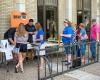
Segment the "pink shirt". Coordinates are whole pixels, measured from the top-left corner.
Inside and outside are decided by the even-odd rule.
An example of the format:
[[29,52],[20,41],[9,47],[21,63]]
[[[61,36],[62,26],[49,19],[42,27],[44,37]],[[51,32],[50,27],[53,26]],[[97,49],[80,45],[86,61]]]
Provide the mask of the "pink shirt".
[[91,26],[91,38],[95,40],[97,40],[97,33],[100,31],[99,28],[98,24],[95,24]]

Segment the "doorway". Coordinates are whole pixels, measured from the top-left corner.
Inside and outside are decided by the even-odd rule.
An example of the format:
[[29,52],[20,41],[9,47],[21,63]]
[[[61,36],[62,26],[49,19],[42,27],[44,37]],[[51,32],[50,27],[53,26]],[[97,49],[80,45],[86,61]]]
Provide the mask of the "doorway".
[[42,0],[45,2],[41,2],[41,0],[38,0],[38,22],[40,22],[42,24],[45,35],[45,39],[48,39],[52,34],[53,36],[53,37],[57,39],[58,31],[58,0],[54,0],[48,1],[50,0]]
[[45,19],[46,21],[45,22],[46,26],[43,26],[44,23],[43,18],[44,17],[43,14],[43,8],[42,7],[38,8],[38,21],[42,24],[44,32],[45,32],[46,37],[44,38],[48,39],[52,34],[54,38],[57,38],[58,33],[58,29],[57,24],[58,26],[58,19],[57,15],[58,17],[57,8],[53,7],[48,7],[50,6],[46,7],[45,12],[46,16],[45,14]]

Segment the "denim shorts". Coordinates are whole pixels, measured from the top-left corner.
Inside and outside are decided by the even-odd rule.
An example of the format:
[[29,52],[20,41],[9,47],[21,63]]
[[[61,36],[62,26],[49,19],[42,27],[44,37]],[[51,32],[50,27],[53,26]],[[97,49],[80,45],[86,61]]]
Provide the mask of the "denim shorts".
[[80,52],[81,56],[85,56],[86,50],[86,41],[84,40],[82,40],[80,44]]
[[72,47],[70,45],[72,44],[69,42],[65,43],[63,43],[64,45],[65,50],[66,54],[71,54],[72,52],[71,48],[72,50]]

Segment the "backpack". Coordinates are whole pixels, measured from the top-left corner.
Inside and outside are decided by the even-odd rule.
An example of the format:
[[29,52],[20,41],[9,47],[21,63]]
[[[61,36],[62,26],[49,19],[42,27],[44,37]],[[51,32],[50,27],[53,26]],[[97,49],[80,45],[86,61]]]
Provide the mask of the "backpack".
[[10,30],[9,28],[4,34],[4,39],[8,39],[8,33]]
[[16,29],[14,28],[9,28],[4,34],[4,39],[8,39],[9,35],[13,35],[16,31]]

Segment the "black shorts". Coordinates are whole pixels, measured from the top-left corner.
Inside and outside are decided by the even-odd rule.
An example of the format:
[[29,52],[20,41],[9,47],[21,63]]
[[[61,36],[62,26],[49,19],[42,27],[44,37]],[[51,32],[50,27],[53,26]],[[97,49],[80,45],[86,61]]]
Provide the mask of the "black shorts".
[[16,48],[20,48],[20,50],[18,51],[23,52],[27,52],[27,44],[17,43],[16,46]]

